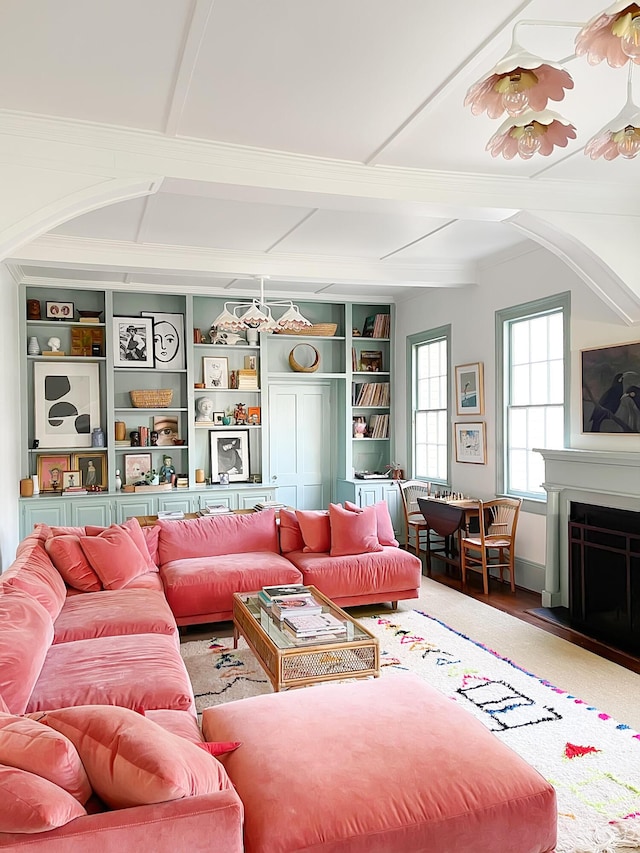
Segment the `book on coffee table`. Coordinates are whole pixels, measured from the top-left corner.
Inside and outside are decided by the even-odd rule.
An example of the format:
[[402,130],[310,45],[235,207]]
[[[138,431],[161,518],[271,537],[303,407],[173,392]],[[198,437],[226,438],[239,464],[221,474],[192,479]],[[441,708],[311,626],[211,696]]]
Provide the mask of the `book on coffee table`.
[[295,595],[282,597],[274,600],[271,606],[271,612],[274,617],[281,620],[290,615],[316,615],[322,613],[322,606],[310,595]]
[[290,614],[285,617],[285,624],[289,626],[298,637],[346,634],[346,625],[330,613],[319,613],[321,614],[309,615],[304,614],[296,615]]

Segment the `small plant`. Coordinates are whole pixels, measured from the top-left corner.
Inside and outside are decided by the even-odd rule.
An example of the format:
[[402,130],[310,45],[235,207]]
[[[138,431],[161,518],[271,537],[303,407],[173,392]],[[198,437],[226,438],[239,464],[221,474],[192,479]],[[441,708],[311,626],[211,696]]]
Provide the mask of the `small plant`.
[[396,462],[391,462],[384,467],[387,472],[392,479],[402,479],[403,472],[400,463]]

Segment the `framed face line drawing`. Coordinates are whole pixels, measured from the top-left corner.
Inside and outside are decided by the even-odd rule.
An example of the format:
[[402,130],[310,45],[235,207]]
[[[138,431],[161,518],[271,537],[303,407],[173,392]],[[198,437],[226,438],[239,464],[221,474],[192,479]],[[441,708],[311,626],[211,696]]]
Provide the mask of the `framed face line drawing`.
[[150,317],[153,321],[153,350],[156,369],[173,370],[183,370],[185,366],[184,316],[180,314],[153,312],[141,312],[141,317]]

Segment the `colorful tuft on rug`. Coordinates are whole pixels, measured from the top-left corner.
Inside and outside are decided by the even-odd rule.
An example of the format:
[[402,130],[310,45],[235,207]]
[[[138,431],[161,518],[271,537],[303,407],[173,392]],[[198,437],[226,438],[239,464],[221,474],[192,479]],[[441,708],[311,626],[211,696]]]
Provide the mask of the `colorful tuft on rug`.
[[[609,853],[640,849],[640,734],[591,706],[423,612],[407,611],[360,620],[379,638],[383,678],[405,671],[414,672],[474,715],[553,784],[557,792],[559,818],[557,853]],[[233,651],[228,640],[184,642],[182,652],[195,692],[198,709],[271,691],[271,685],[246,644]]]

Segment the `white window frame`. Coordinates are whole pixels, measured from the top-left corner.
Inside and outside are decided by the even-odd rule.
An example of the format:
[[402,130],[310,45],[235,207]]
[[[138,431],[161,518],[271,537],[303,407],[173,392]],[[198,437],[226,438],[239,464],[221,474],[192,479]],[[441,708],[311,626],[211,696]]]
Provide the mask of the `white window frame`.
[[496,312],[496,469],[496,491],[498,495],[507,495],[524,498],[523,509],[529,512],[542,514],[546,513],[546,494],[540,495],[528,493],[507,491],[509,479],[508,464],[508,429],[511,371],[509,345],[511,324],[515,321],[527,320],[547,314],[561,312],[563,320],[563,380],[564,399],[563,403],[564,447],[568,445],[570,430],[570,295],[569,291],[526,303]]
[[[448,487],[451,471],[451,400],[451,324],[408,336],[407,341],[407,435],[408,466],[407,477],[413,479],[420,479]],[[417,401],[417,351],[420,346],[435,343],[443,340],[446,344],[446,361],[447,369],[446,386],[447,390],[446,411],[446,475],[444,479],[434,477],[416,476],[416,423]]]

